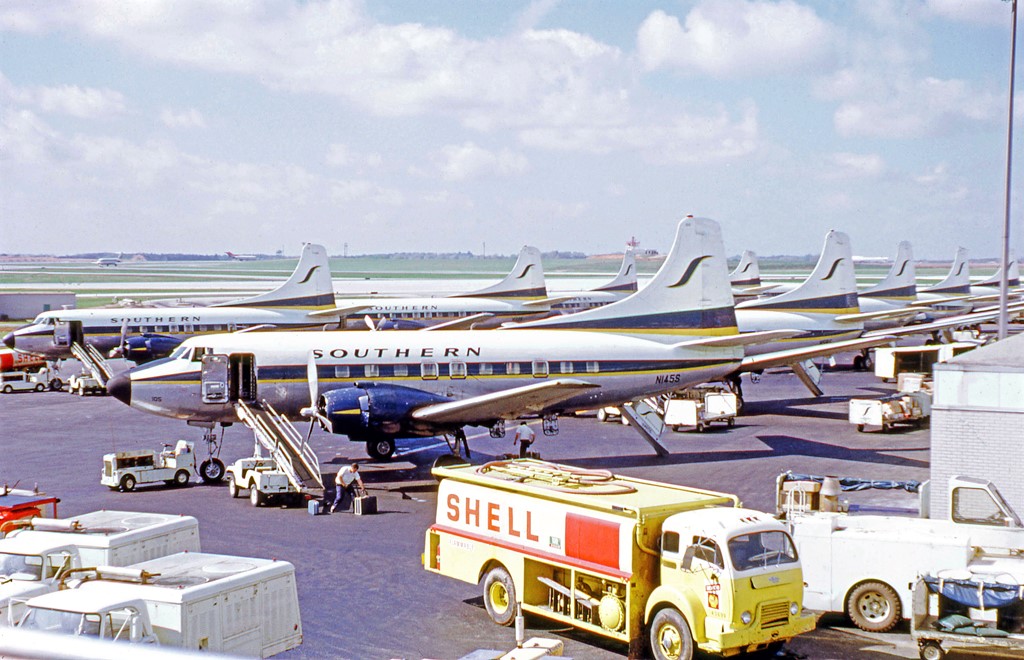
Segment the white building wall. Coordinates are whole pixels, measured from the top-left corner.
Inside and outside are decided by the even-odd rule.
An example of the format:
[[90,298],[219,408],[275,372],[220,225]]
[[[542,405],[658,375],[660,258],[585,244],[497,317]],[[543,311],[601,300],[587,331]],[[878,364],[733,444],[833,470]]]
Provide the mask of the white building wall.
[[[931,426],[931,516],[946,518],[949,514],[949,477],[960,475],[986,479],[993,482],[1017,512],[1024,512],[1024,364],[1017,366],[1014,362],[1024,362],[1024,350],[1016,361],[1016,352],[999,351],[986,355],[979,350],[945,364],[936,365]],[[1015,345],[1024,348],[1018,341]]]

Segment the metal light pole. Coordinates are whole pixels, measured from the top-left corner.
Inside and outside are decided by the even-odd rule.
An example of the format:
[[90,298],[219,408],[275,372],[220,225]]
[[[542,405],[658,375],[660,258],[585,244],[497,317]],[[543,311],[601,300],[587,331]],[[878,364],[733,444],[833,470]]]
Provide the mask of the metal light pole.
[[1011,0],[1011,10],[1012,20],[1009,89],[1009,109],[1007,133],[1007,147],[1003,237],[1001,262],[1002,274],[1000,281],[998,335],[999,340],[1005,339],[1008,334],[1008,285],[1011,185],[1012,147],[1014,90],[1015,51],[1017,16],[1017,0]]

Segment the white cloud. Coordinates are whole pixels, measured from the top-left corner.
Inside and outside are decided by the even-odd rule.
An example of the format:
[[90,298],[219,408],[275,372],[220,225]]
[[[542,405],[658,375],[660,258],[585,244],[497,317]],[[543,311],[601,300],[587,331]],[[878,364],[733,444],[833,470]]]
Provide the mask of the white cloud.
[[442,148],[436,156],[438,168],[443,178],[449,181],[461,181],[487,175],[506,175],[521,174],[528,169],[528,160],[521,154],[505,149],[495,152],[491,152],[471,142],[467,142],[460,145],[449,145]]
[[862,136],[908,138],[949,134],[967,123],[995,121],[1002,111],[1002,103],[994,94],[973,88],[967,81],[954,79],[944,80],[930,77],[915,79],[907,75],[894,74],[888,77],[879,76],[863,71],[843,70],[817,88],[822,97],[841,101],[834,115],[835,130],[844,137]]
[[66,85],[57,87],[27,87],[17,88],[8,84],[5,91],[12,100],[22,105],[32,106],[45,113],[64,115],[85,119],[104,118],[125,113],[125,102],[122,94],[113,90]]
[[885,172],[885,161],[879,154],[834,153],[831,157],[831,163],[836,169],[835,176],[846,178],[851,177],[877,177]]
[[790,0],[767,2],[759,0],[704,0],[690,11],[683,26],[678,18],[659,10],[652,12],[640,26],[637,37],[637,49],[640,60],[647,69],[671,67],[718,77],[752,77],[775,74],[784,74],[818,69],[831,58],[831,49],[835,39],[834,27],[817,16],[813,10]]
[[325,163],[332,166],[341,167],[349,165],[355,160],[350,150],[345,144],[335,143],[328,146],[328,152],[325,157]]
[[169,128],[206,128],[207,126],[205,119],[201,113],[195,109],[190,109],[182,111],[177,111],[165,109],[160,112],[160,121]]

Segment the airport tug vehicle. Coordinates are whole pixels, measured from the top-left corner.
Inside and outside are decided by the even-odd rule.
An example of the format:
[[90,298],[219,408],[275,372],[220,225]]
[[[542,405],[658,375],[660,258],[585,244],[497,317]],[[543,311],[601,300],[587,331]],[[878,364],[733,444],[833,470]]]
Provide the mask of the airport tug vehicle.
[[113,453],[105,455],[101,484],[123,492],[131,492],[140,484],[147,484],[159,482],[174,486],[187,486],[197,473],[194,446],[192,442],[179,439],[173,449],[167,444],[162,452],[151,450],[132,450]]
[[59,498],[42,493],[37,489],[31,490],[11,488],[5,484],[0,491],[0,540],[9,532],[18,528],[23,520],[30,518],[56,518]]
[[482,583],[485,606],[494,623],[511,625],[519,612],[539,616],[626,643],[632,658],[641,654],[647,638],[656,659],[689,660],[696,649],[729,655],[766,648],[781,648],[784,642],[815,627],[815,617],[802,609],[803,577],[794,544],[782,524],[767,514],[742,507],[734,495],[642,480],[528,459],[434,468],[433,474],[440,480],[436,521],[425,533],[424,569],[471,583]]

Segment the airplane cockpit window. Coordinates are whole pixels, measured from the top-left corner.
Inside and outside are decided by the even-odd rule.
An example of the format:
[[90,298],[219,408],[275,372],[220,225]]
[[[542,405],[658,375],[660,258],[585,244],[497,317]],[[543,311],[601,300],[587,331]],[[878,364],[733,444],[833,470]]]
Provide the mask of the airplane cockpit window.
[[181,358],[190,350],[190,347],[184,346],[179,346],[170,354],[169,358],[173,360]]

